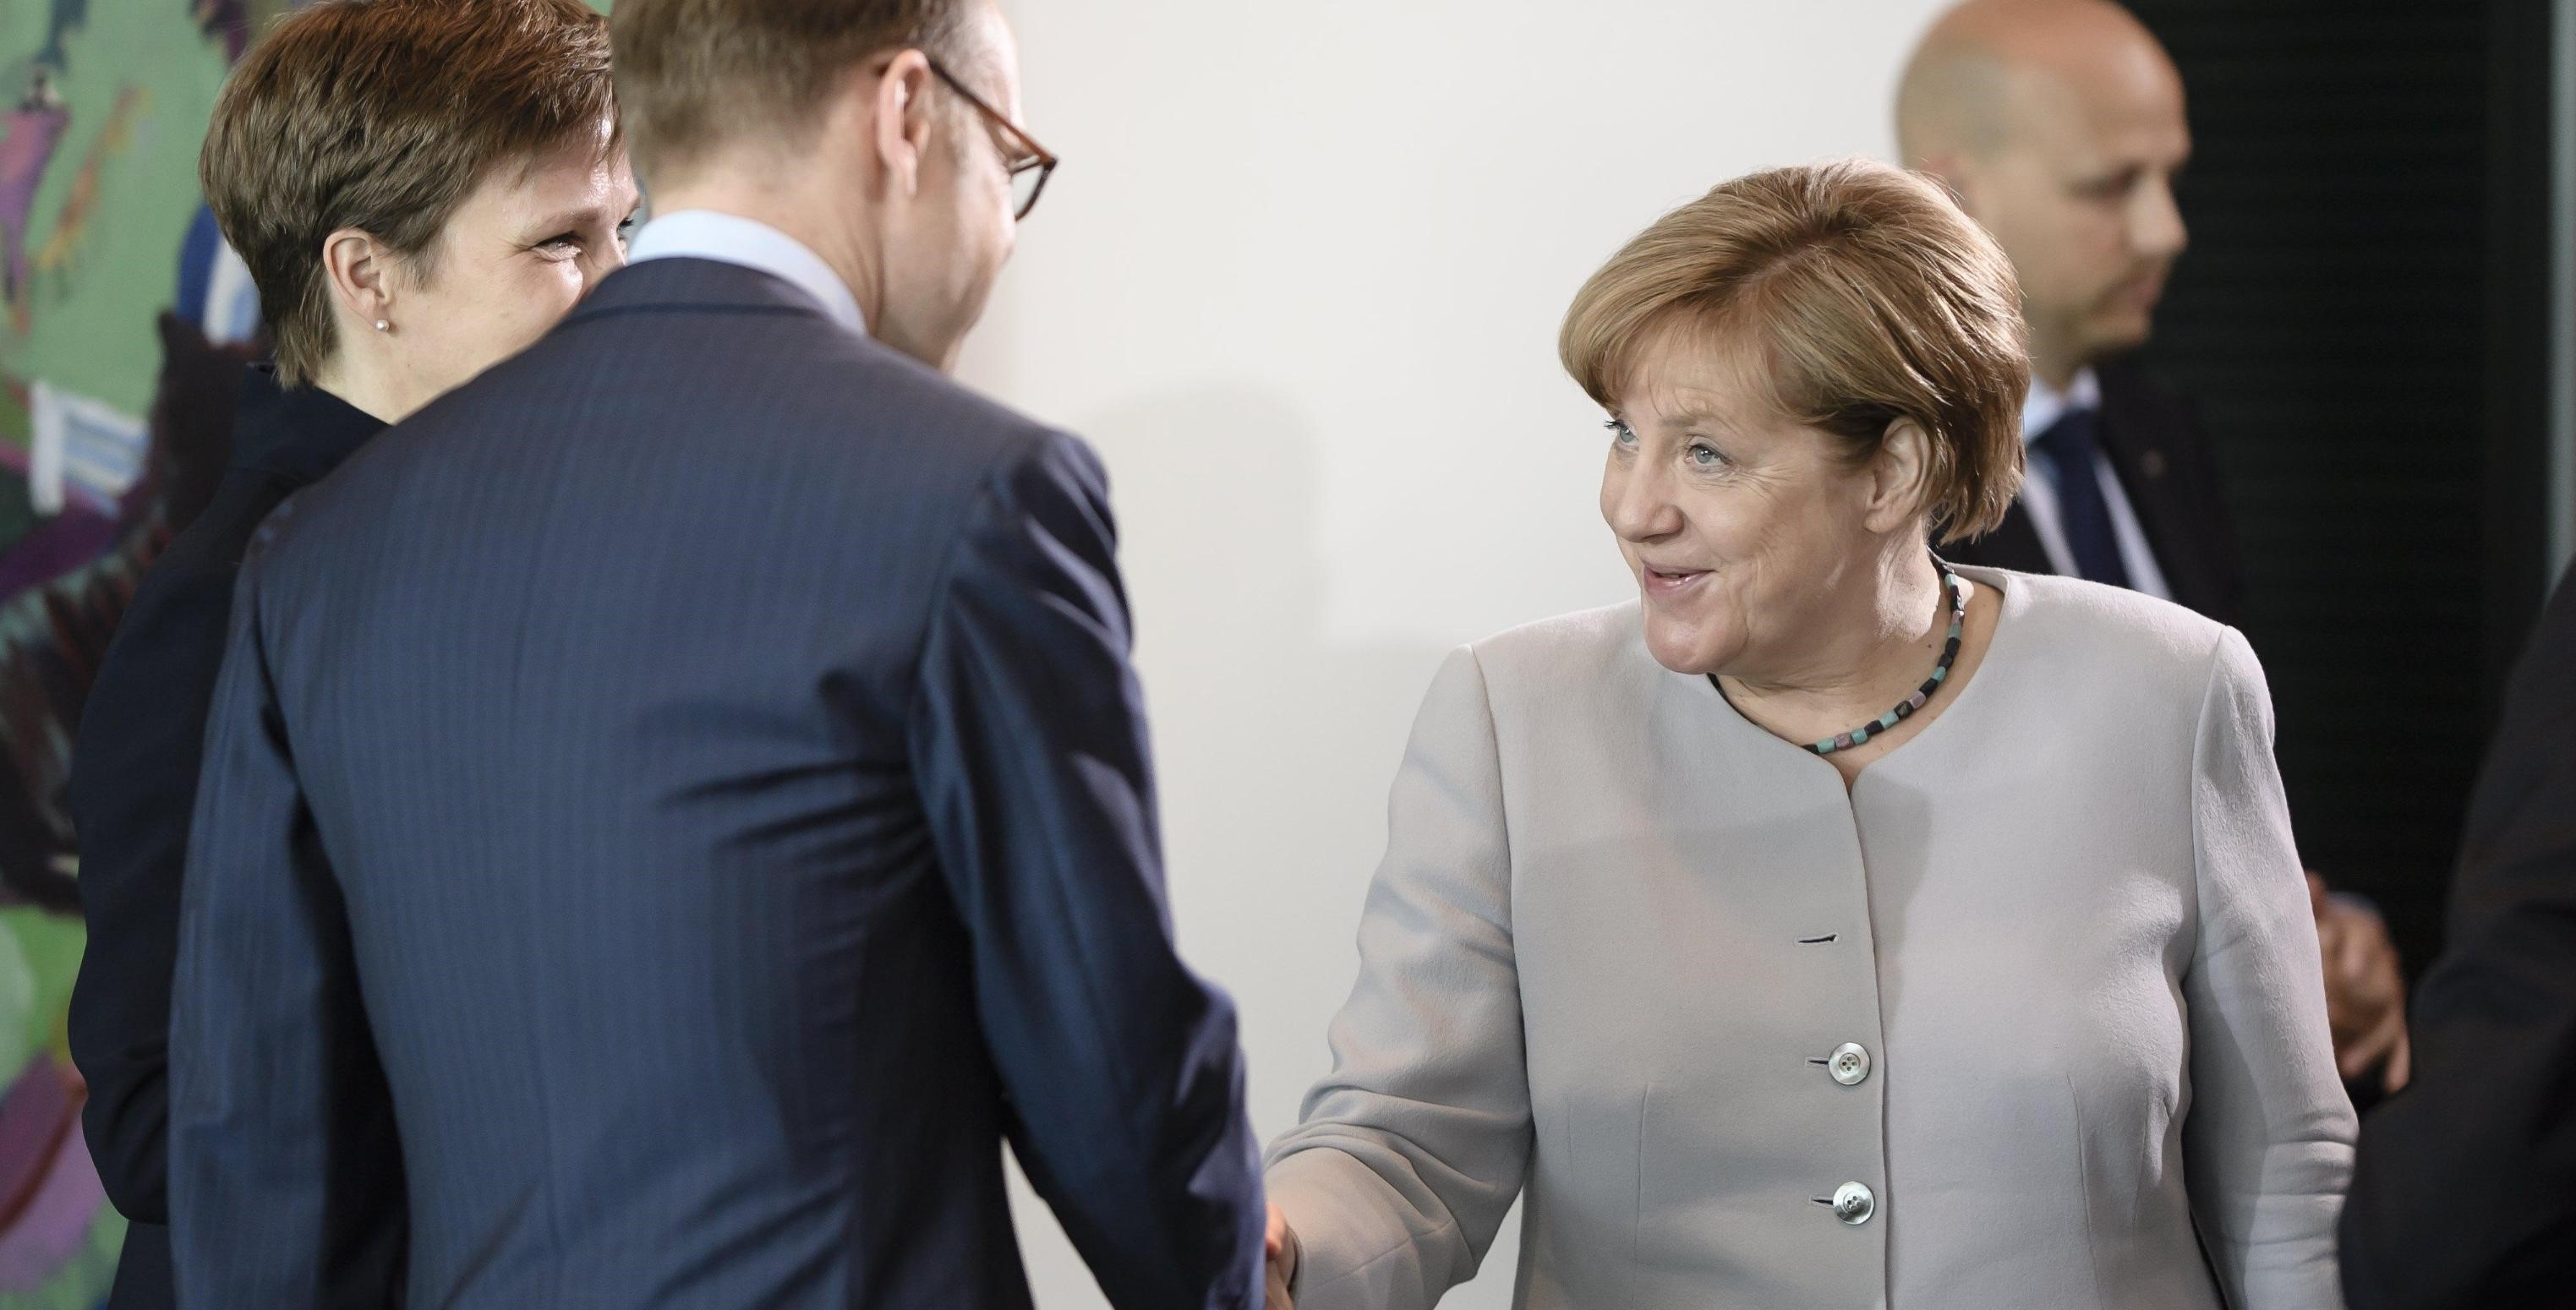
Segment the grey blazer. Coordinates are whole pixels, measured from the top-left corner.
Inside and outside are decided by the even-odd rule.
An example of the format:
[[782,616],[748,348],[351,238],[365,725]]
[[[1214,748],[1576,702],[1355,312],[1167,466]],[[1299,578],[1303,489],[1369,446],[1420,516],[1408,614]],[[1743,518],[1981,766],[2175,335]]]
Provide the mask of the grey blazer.
[[1962,569],[2004,597],[1984,666],[1941,717],[1846,788],[1834,767],[1736,715],[1707,680],[1664,671],[1644,648],[1635,604],[1521,628],[1453,654],[1430,691],[1391,797],[1390,846],[1365,907],[1358,986],[1330,1031],[1336,1065],[1269,1156],[1267,1183],[1303,1241],[1300,1307],[1427,1307],[1474,1271],[1516,1195],[1527,1199],[1516,1303],[1531,1310],[1859,1306],[2295,1310],[2339,1306],[2332,1244],[2356,1126],[2332,1063],[2308,901],[2273,758],[2267,687],[2242,637],[2173,605],[2081,581]]

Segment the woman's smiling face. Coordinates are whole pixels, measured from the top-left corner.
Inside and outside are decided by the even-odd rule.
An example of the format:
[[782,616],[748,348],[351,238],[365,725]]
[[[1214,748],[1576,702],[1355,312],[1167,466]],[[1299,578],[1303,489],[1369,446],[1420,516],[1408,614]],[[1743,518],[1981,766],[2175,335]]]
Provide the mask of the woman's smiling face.
[[1600,506],[1640,587],[1647,644],[1660,665],[1684,674],[1723,673],[1752,680],[1798,664],[1807,646],[1832,637],[1829,626],[1851,611],[1846,587],[1869,585],[1878,556],[1878,536],[1866,525],[1873,484],[1866,462],[1852,460],[1846,441],[1783,414],[1753,349],[1727,346],[1707,332],[1681,327],[1665,330],[1640,352],[1614,407]]

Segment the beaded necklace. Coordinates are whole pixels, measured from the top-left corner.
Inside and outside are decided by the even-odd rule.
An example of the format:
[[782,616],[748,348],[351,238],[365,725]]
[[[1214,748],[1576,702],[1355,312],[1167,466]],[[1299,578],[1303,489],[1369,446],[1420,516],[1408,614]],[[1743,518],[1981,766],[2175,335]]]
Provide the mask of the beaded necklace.
[[[1944,685],[1961,649],[1966,605],[1965,586],[1947,563],[1936,555],[1932,558],[1950,598],[1951,621],[1943,651],[1931,675],[1913,694],[1884,715],[1853,730],[1805,747],[1821,757],[1862,745],[1874,736],[1889,731],[1924,707],[1930,697]],[[1708,677],[1724,696],[1723,688],[1713,672]]]

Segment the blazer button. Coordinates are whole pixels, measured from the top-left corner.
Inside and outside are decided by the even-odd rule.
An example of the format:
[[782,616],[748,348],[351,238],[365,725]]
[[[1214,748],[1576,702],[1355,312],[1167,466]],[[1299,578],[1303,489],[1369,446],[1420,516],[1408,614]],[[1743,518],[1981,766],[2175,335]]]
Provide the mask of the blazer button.
[[1866,1224],[1874,1216],[1876,1206],[1874,1194],[1870,1188],[1858,1182],[1850,1182],[1840,1186],[1833,1199],[1833,1212],[1840,1221],[1847,1225],[1856,1227]]
[[1833,1080],[1844,1086],[1858,1085],[1868,1078],[1872,1065],[1871,1058],[1865,1048],[1855,1043],[1846,1043],[1834,1049],[1827,1063],[1828,1071]]

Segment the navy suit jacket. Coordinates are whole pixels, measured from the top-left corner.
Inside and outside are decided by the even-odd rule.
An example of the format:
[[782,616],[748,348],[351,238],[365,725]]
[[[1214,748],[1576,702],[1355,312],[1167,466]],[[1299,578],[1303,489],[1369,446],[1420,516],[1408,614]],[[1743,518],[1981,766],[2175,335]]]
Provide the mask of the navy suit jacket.
[[2351,1189],[2340,1223],[2345,1296],[2353,1310],[2483,1310],[2488,1307],[2565,1306],[2576,1293],[2576,570],[2565,577],[2509,682],[2503,715],[2470,806],[2459,867],[2451,891],[2445,950],[2415,990],[2412,1018],[2415,1070],[2411,1083],[2362,1121]]
[[111,1202],[131,1221],[109,1310],[155,1310],[173,1304],[169,1265],[165,1143],[168,1025],[185,855],[205,726],[227,636],[235,578],[245,547],[266,515],[287,496],[327,474],[385,424],[318,389],[280,390],[268,368],[247,371],[233,425],[233,461],[200,514],[153,563],[124,613],[87,699],[74,749],[69,791],[81,857],[78,882],[89,938],[68,1017],[71,1052],[88,1085],[84,1134]]
[[[1259,1306],[1263,1210],[1232,1005],[1176,956],[1160,874],[1153,782],[1102,470],[1090,451],[832,323],[785,282],[710,260],[671,259],[617,273],[538,346],[428,407],[271,517],[244,568],[195,819],[174,998],[170,1146],[174,1256],[183,1303],[213,1307],[376,1306],[388,1297],[356,1212],[404,1225],[411,1305],[508,1308],[1026,1307],[1030,1302],[1005,1201],[1005,1136],[1115,1304],[1139,1310]],[[361,1130],[389,1103],[400,1157]],[[378,1197],[396,1168],[407,1179],[407,1216]]]

